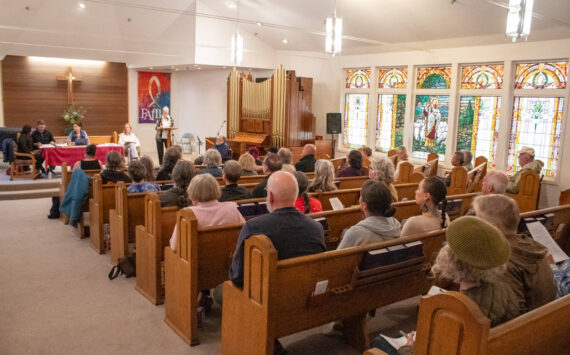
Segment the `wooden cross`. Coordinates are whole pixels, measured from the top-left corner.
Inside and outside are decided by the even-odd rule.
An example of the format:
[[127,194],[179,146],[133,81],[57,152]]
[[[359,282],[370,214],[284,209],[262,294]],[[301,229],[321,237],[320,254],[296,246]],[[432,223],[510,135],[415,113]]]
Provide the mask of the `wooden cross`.
[[76,81],[81,81],[81,77],[77,77],[72,74],[72,67],[70,66],[66,75],[61,76],[57,76],[57,80],[63,81],[67,81],[67,89],[68,101],[68,105],[73,105],[73,82]]

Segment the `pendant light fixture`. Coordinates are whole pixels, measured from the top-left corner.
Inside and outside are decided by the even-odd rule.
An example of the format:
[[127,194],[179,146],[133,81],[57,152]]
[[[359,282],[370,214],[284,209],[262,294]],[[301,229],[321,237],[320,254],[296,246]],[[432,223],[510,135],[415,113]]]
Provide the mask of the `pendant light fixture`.
[[336,0],[335,2],[333,15],[326,18],[325,25],[326,35],[325,46],[326,52],[334,55],[340,54],[341,50],[342,36],[342,18],[336,16]]
[[517,38],[525,37],[525,40],[530,33],[532,16],[533,4],[534,0],[509,0],[509,9],[507,17],[506,36],[511,37],[513,42],[516,42]]
[[243,58],[243,46],[244,42],[243,38],[239,33],[238,28],[239,16],[239,12],[240,4],[239,6],[239,0],[237,2],[237,11],[236,32],[232,35],[231,42],[231,60],[233,64],[238,65],[242,64]]

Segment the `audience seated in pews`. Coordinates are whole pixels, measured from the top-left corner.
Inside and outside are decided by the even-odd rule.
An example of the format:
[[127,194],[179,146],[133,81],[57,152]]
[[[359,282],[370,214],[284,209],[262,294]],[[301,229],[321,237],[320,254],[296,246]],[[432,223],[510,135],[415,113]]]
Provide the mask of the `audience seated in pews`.
[[[464,167],[464,159],[465,157],[463,153],[459,151],[456,151],[452,157],[451,161],[451,165],[455,167],[458,166]],[[445,172],[446,177],[445,175],[444,181],[446,186],[449,187],[451,184],[451,170],[449,170]]]
[[125,123],[124,127],[124,131],[120,134],[119,133],[118,144],[124,146],[125,155],[127,156],[128,162],[139,158],[137,147],[140,147],[140,142],[136,135],[132,131],[132,127],[129,123]]
[[176,164],[173,170],[172,177],[174,181],[174,186],[167,191],[158,195],[161,202],[161,207],[176,206],[179,208],[187,207],[191,205],[187,190],[191,181],[196,174],[194,166],[190,161],[179,160]]
[[244,267],[244,241],[252,235],[264,234],[270,239],[277,251],[279,260],[323,252],[326,250],[322,225],[300,212],[294,207],[298,194],[298,185],[293,175],[287,172],[277,171],[269,177],[267,184],[267,207],[271,213],[251,219],[242,227],[233,256],[233,260],[229,273],[230,280],[239,287],[243,287]]
[[505,236],[511,247],[511,256],[507,265],[507,270],[501,279],[510,285],[518,299],[522,313],[532,310],[554,300],[556,295],[552,272],[546,257],[549,250],[529,236],[517,234],[520,218],[518,205],[512,198],[502,195],[495,195],[476,196],[473,203],[476,215],[497,227]]
[[68,144],[80,146],[78,145],[89,145],[89,138],[86,132],[82,128],[82,124],[81,122],[77,122],[73,124],[73,129],[71,133],[69,135],[67,140]]
[[237,185],[239,179],[241,175],[242,167],[237,161],[233,160],[229,160],[224,164],[222,176],[225,184],[221,191],[221,196],[218,201],[233,201],[247,199],[251,198],[250,192],[246,189]]
[[[150,157],[148,156],[143,156],[140,160],[143,164],[145,167],[146,173],[145,177],[145,181],[165,181],[163,180],[159,180],[155,179],[154,170],[154,163]],[[166,180],[172,180],[172,178],[170,178]]]
[[176,164],[182,157],[182,151],[176,144],[167,149],[164,155],[163,159],[163,163],[158,172],[156,178],[157,181],[166,181],[172,179],[172,173],[173,169]]
[[385,241],[400,237],[400,222],[393,217],[396,211],[391,205],[392,198],[389,190],[384,183],[372,180],[368,180],[362,186],[360,200],[360,206],[365,218],[347,230],[344,234],[338,247],[340,249]]
[[521,167],[513,176],[509,178],[507,189],[507,193],[517,194],[519,191],[519,183],[523,172],[528,169],[534,170],[540,176],[541,170],[544,165],[542,161],[534,159],[535,152],[533,148],[528,147],[524,146],[518,153],[518,163]]
[[399,174],[400,166],[402,162],[406,162],[408,161],[408,157],[407,150],[404,146],[399,146],[401,147],[396,148],[397,163],[395,169],[394,180],[398,180],[399,176]]
[[223,136],[218,136],[213,147],[215,149],[219,152],[222,160],[222,162],[224,162],[230,159],[231,159],[230,149],[225,137]]
[[[239,211],[235,202],[218,202],[221,195],[218,183],[214,177],[209,174],[199,174],[192,179],[188,188],[188,194],[193,206],[187,207],[191,209],[195,216],[198,224],[198,229],[210,226],[236,224],[246,222]],[[170,246],[172,250],[176,251],[178,242],[176,237],[177,229],[175,226],[170,242]]]
[[130,163],[128,169],[128,173],[131,178],[133,183],[127,187],[127,191],[130,193],[155,192],[160,191],[160,187],[156,184],[151,182],[145,181],[145,177],[147,173],[146,168],[140,160],[135,160]]
[[314,172],[316,160],[315,156],[316,152],[316,146],[313,144],[306,144],[303,148],[302,157],[295,165],[296,170],[304,172]]
[[130,183],[132,180],[128,175],[124,173],[124,159],[119,152],[115,151],[109,151],[106,156],[106,162],[105,169],[101,173],[102,184],[112,183],[116,183],[120,181],[124,181],[126,183]]
[[241,175],[242,176],[258,176],[256,164],[254,157],[251,154],[247,153],[243,153],[239,158],[238,162],[242,168]]
[[416,204],[420,206],[422,211],[422,215],[410,217],[402,226],[402,236],[406,236],[419,233],[423,233],[438,230],[449,224],[449,218],[445,212],[447,203],[446,198],[447,191],[443,182],[437,177],[429,177],[422,180],[419,184],[415,194]]
[[[508,177],[504,173],[497,171],[493,170],[486,174],[482,181],[481,193],[485,195],[492,194],[505,194],[508,181]],[[475,215],[475,210],[472,208],[470,208],[465,215]]]
[[267,195],[266,187],[268,182],[268,180],[273,173],[281,170],[282,166],[282,161],[279,155],[272,153],[268,153],[263,163],[263,171],[266,176],[264,180],[255,187],[252,193],[252,197],[255,198],[266,197]]
[[[434,276],[438,279],[450,280],[459,285],[459,290],[475,302],[486,317],[490,319],[492,327],[517,317],[521,313],[517,303],[517,298],[509,286],[498,279],[505,269],[505,265],[509,259],[511,253],[509,244],[504,237],[499,229],[477,217],[471,216],[464,216],[450,223],[446,231],[447,245],[442,247],[431,270]],[[387,352],[394,353],[395,349],[379,335],[371,344]],[[396,351],[399,354],[413,354],[413,337],[409,335],[407,344]]]
[[215,177],[222,177],[222,158],[218,150],[212,148],[207,151],[204,158],[204,164],[207,167],[198,172],[198,174],[209,174]]
[[298,196],[295,202],[295,208],[301,212],[305,214],[311,213],[322,212],[322,206],[321,202],[317,199],[313,198],[309,198],[308,193],[307,195],[308,179],[304,172],[295,171],[293,174],[294,175],[298,185]]
[[398,194],[393,184],[394,178],[394,165],[388,158],[381,156],[377,154],[373,154],[370,164],[369,171],[369,178],[376,180],[385,184],[389,189],[391,193],[392,197],[392,202],[398,202]]
[[349,166],[338,172],[336,176],[339,177],[345,177],[360,176],[364,175],[362,167],[363,158],[361,152],[356,150],[351,150],[348,156],[348,160]]
[[[44,159],[39,151],[40,150],[34,150],[34,146],[32,136],[32,129],[30,125],[24,125],[20,133],[17,143],[19,153],[33,154],[35,158],[35,167],[38,173],[33,178],[42,178],[42,170],[44,170],[42,166]],[[19,156],[18,159],[27,160],[32,160],[28,157]]]
[[308,192],[320,192],[333,191],[338,189],[334,182],[335,177],[334,170],[334,166],[330,160],[323,159],[319,159],[315,165],[315,173],[314,177],[310,183],[308,188]]
[[248,148],[248,152],[254,159],[255,163],[257,166],[261,166],[262,165],[262,161],[259,159],[260,155],[259,149],[257,147],[253,146],[252,146]]
[[277,154],[281,157],[283,163],[282,166],[282,170],[285,171],[292,172],[296,171],[295,167],[292,163],[292,151],[287,148],[283,147],[278,150]]
[[467,150],[462,150],[462,151],[464,155],[464,162],[463,166],[469,171],[474,169],[473,162],[472,164],[473,155],[471,151]]
[[79,168],[86,170],[100,170],[103,164],[95,158],[97,148],[95,144],[90,144],[86,146],[84,159],[75,163],[73,167],[74,169]]

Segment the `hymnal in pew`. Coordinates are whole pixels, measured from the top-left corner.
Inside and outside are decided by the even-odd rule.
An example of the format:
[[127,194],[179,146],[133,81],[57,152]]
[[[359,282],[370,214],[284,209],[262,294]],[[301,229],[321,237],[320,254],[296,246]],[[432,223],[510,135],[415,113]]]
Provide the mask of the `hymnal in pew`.
[[400,244],[379,249],[368,251],[364,256],[360,266],[360,270],[366,270],[382,266],[389,265],[403,261],[423,256],[423,243],[420,241],[413,242],[404,244]]
[[549,251],[553,258],[555,263],[561,262],[569,258],[569,257],[560,247],[554,240],[544,225],[539,221],[528,223],[526,225],[533,239],[545,246]]

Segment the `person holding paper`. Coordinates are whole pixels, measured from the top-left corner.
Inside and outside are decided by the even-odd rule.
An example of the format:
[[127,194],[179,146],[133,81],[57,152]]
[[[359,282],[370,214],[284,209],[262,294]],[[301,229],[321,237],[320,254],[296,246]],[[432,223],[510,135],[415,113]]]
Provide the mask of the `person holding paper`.
[[123,146],[127,157],[128,162],[135,159],[138,159],[138,154],[137,147],[140,147],[140,142],[136,135],[132,131],[132,127],[129,123],[125,123],[124,127],[124,131],[119,136],[118,144]]
[[168,106],[164,106],[163,109],[161,118],[157,119],[155,128],[156,132],[155,140],[156,140],[158,156],[159,160],[159,165],[162,165],[164,150],[165,146],[167,149],[167,138],[170,133],[170,130],[165,130],[162,128],[170,128],[174,126],[174,121],[169,114],[169,110]]
[[522,313],[539,307],[554,300],[556,295],[552,272],[546,257],[549,250],[529,236],[517,234],[520,217],[518,205],[513,199],[504,195],[494,194],[475,197],[473,204],[476,216],[490,222],[503,232],[511,247],[511,256],[507,265],[507,271],[500,278],[510,285],[518,298]]
[[44,120],[38,120],[36,130],[32,134],[32,138],[35,148],[39,148],[43,145],[55,145],[55,141],[53,136],[51,132],[46,129],[46,125]]

